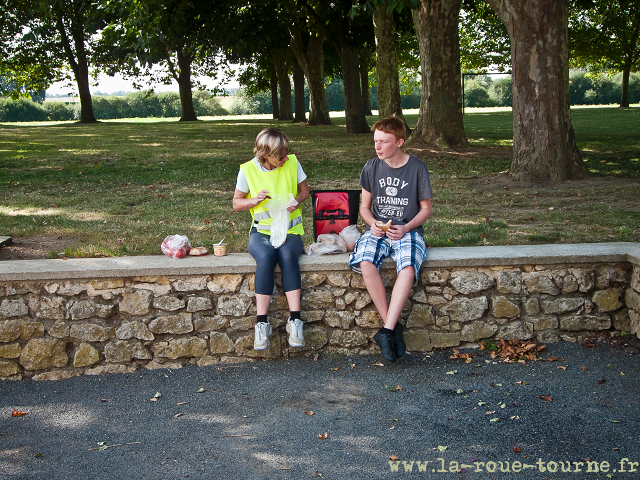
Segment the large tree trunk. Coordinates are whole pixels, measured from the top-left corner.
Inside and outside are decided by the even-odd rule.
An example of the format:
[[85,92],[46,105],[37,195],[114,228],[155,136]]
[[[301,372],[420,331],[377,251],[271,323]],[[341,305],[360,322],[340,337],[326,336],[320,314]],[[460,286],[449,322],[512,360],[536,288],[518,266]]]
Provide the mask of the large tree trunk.
[[280,115],[279,105],[278,98],[278,86],[277,71],[274,62],[271,62],[269,70],[270,76],[270,85],[272,104],[272,115],[273,119],[278,119]]
[[330,117],[325,93],[324,80],[324,58],[323,45],[325,38],[324,27],[320,25],[315,27],[310,33],[310,38],[307,46],[304,45],[300,31],[294,28],[290,28],[291,36],[291,46],[298,61],[306,76],[309,89],[310,103],[308,125],[328,125],[332,124]]
[[78,88],[81,107],[81,112],[80,123],[97,123],[93,110],[88,77],[88,66],[82,26],[75,23],[79,21],[76,17],[82,18],[81,12],[76,12],[72,22],[72,30],[71,34],[73,39],[75,51],[75,55],[70,43],[70,39],[63,21],[63,14],[59,6],[57,5],[53,7],[56,14],[56,28],[61,36],[63,49],[74,74]]
[[373,18],[376,47],[376,61],[378,88],[378,110],[380,119],[393,115],[404,121],[401,104],[395,37],[395,23],[392,14],[387,14],[387,6],[383,2],[375,7]]
[[369,52],[363,48],[360,50],[359,57],[360,83],[364,115],[368,116],[372,116],[369,86]]
[[419,8],[412,12],[420,51],[422,83],[422,93],[419,119],[407,143],[421,143],[441,148],[447,148],[455,146],[469,146],[464,129],[462,111],[460,61],[458,23],[461,0],[421,0]]
[[294,122],[306,122],[305,90],[304,72],[301,67],[294,54],[291,52],[293,67],[294,93],[294,101],[295,105],[294,118]]
[[629,84],[631,68],[632,66],[630,62],[626,62],[623,66],[622,85],[622,91],[621,96],[620,107],[629,107]]
[[346,129],[348,133],[370,133],[371,131],[365,117],[364,112],[361,94],[359,74],[359,50],[357,46],[346,45],[343,41],[339,48],[344,88],[345,110]]
[[513,161],[509,172],[514,178],[531,183],[556,183],[569,179],[587,177],[588,173],[576,145],[570,112],[568,47],[568,0],[487,0],[507,28],[511,43],[513,88]]
[[181,116],[180,121],[197,121],[196,115],[193,102],[191,75],[191,65],[192,59],[190,56],[186,56],[181,52],[177,52],[178,62],[177,82],[179,87],[179,91],[181,106]]
[[293,116],[291,96],[291,84],[289,74],[290,63],[287,58],[286,51],[277,50],[271,53],[276,72],[280,91],[280,107],[278,119],[281,120],[293,120]]

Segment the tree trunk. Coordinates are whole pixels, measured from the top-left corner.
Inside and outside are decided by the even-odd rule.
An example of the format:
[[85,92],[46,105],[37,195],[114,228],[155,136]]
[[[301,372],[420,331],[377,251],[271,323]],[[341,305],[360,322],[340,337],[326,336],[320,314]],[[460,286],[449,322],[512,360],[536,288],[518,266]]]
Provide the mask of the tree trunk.
[[364,115],[367,116],[372,116],[369,86],[369,52],[362,47],[359,54],[359,60],[360,82],[362,100]]
[[81,107],[81,112],[80,123],[97,123],[93,110],[88,77],[88,66],[82,26],[75,23],[79,21],[76,17],[82,18],[81,12],[76,12],[72,20],[72,30],[71,34],[73,39],[76,55],[74,55],[63,19],[63,14],[58,4],[53,8],[56,15],[56,28],[61,36],[63,49],[73,72],[77,83]]
[[272,119],[278,119],[280,115],[279,105],[278,98],[278,86],[277,71],[274,63],[272,61],[269,68],[270,78],[270,85],[272,104]]
[[378,88],[378,111],[380,119],[393,115],[404,121],[401,104],[395,37],[395,23],[392,14],[386,14],[387,7],[383,2],[375,7],[373,18],[376,47],[376,61]]
[[308,83],[310,100],[309,115],[308,125],[328,125],[332,124],[330,117],[325,93],[324,80],[324,58],[323,45],[325,38],[324,28],[320,25],[315,27],[310,33],[310,39],[305,49],[302,39],[301,32],[293,27],[290,29],[291,35],[291,46],[297,59],[305,74]]
[[181,106],[181,116],[180,121],[197,121],[196,115],[193,102],[191,75],[191,64],[192,60],[190,56],[185,56],[182,52],[178,52],[178,69],[177,82],[179,87],[179,91]]
[[358,47],[349,45],[348,46],[343,41],[339,48],[344,88],[345,111],[346,129],[347,133],[370,133],[371,131],[364,114],[361,92],[359,74],[359,66]]
[[568,0],[487,0],[507,28],[511,43],[513,88],[513,159],[509,174],[515,178],[530,183],[557,183],[568,179],[588,177],[588,171],[582,160],[575,141],[570,112],[568,44]]
[[287,58],[286,51],[280,50],[276,50],[272,52],[272,57],[276,72],[280,91],[280,109],[278,119],[284,121],[293,120],[293,116],[291,96],[291,84],[289,74],[290,63]]
[[461,0],[421,0],[419,8],[412,11],[420,51],[422,84],[422,95],[418,121],[407,143],[420,143],[442,148],[457,146],[468,146],[463,123],[458,22]]
[[629,85],[631,66],[632,66],[630,62],[626,62],[623,66],[622,85],[622,91],[621,96],[620,107],[625,107],[623,108],[629,107]]
[[294,122],[306,122],[305,90],[304,72],[292,51],[291,51],[293,66],[294,93],[295,113]]

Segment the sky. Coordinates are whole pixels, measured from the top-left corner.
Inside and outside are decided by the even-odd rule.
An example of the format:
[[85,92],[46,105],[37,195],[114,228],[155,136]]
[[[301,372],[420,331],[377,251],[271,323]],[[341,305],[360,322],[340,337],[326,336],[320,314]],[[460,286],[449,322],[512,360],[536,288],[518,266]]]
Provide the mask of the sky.
[[[98,86],[90,86],[91,93],[100,92],[105,94],[109,94],[120,91],[131,92],[135,91],[133,84],[130,80],[124,79],[120,74],[113,77],[104,74],[100,74],[98,78]],[[61,95],[72,94],[77,95],[77,89],[74,82],[74,88],[67,87],[67,82],[58,82],[50,86],[47,90],[47,94],[51,96],[56,95]],[[171,85],[153,84],[154,91],[158,92],[171,91],[178,92],[178,86],[175,82]],[[200,81],[209,88],[212,88],[218,84],[217,81],[207,78],[199,78]],[[228,88],[238,88],[237,82],[232,82],[225,86]],[[144,83],[144,89],[151,88]]]

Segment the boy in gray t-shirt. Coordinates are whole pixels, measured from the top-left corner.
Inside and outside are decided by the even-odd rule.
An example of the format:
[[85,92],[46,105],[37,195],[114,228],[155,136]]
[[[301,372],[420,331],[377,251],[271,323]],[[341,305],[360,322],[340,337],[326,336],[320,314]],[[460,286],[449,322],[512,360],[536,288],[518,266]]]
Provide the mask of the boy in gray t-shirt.
[[[422,224],[432,213],[431,200],[432,194],[428,170],[425,163],[401,150],[406,132],[404,122],[396,117],[388,117],[373,124],[374,142],[378,157],[365,164],[359,181],[363,189],[360,214],[367,225],[367,230],[356,244],[349,263],[351,269],[362,274],[365,285],[385,324],[375,335],[374,339],[381,349],[382,354],[391,362],[405,354],[406,346],[398,319],[412,287],[417,278],[426,253]],[[395,261],[398,274],[390,302],[387,302],[386,292],[379,271],[382,260],[389,255]]]

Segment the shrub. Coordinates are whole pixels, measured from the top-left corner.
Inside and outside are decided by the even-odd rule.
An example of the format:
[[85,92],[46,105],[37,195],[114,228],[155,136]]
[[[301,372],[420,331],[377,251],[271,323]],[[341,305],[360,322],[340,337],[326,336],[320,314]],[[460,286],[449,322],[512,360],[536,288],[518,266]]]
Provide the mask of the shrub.
[[64,102],[54,101],[49,102],[45,102],[43,106],[47,113],[47,117],[49,121],[69,121],[74,119],[74,111],[73,106],[68,104]]
[[465,107],[487,107],[492,106],[492,104],[488,91],[475,80],[470,80],[465,83],[464,102]]
[[21,122],[44,121],[48,120],[48,112],[40,105],[27,98],[22,97],[17,100],[14,100],[6,98],[0,98],[0,121],[5,122]]

